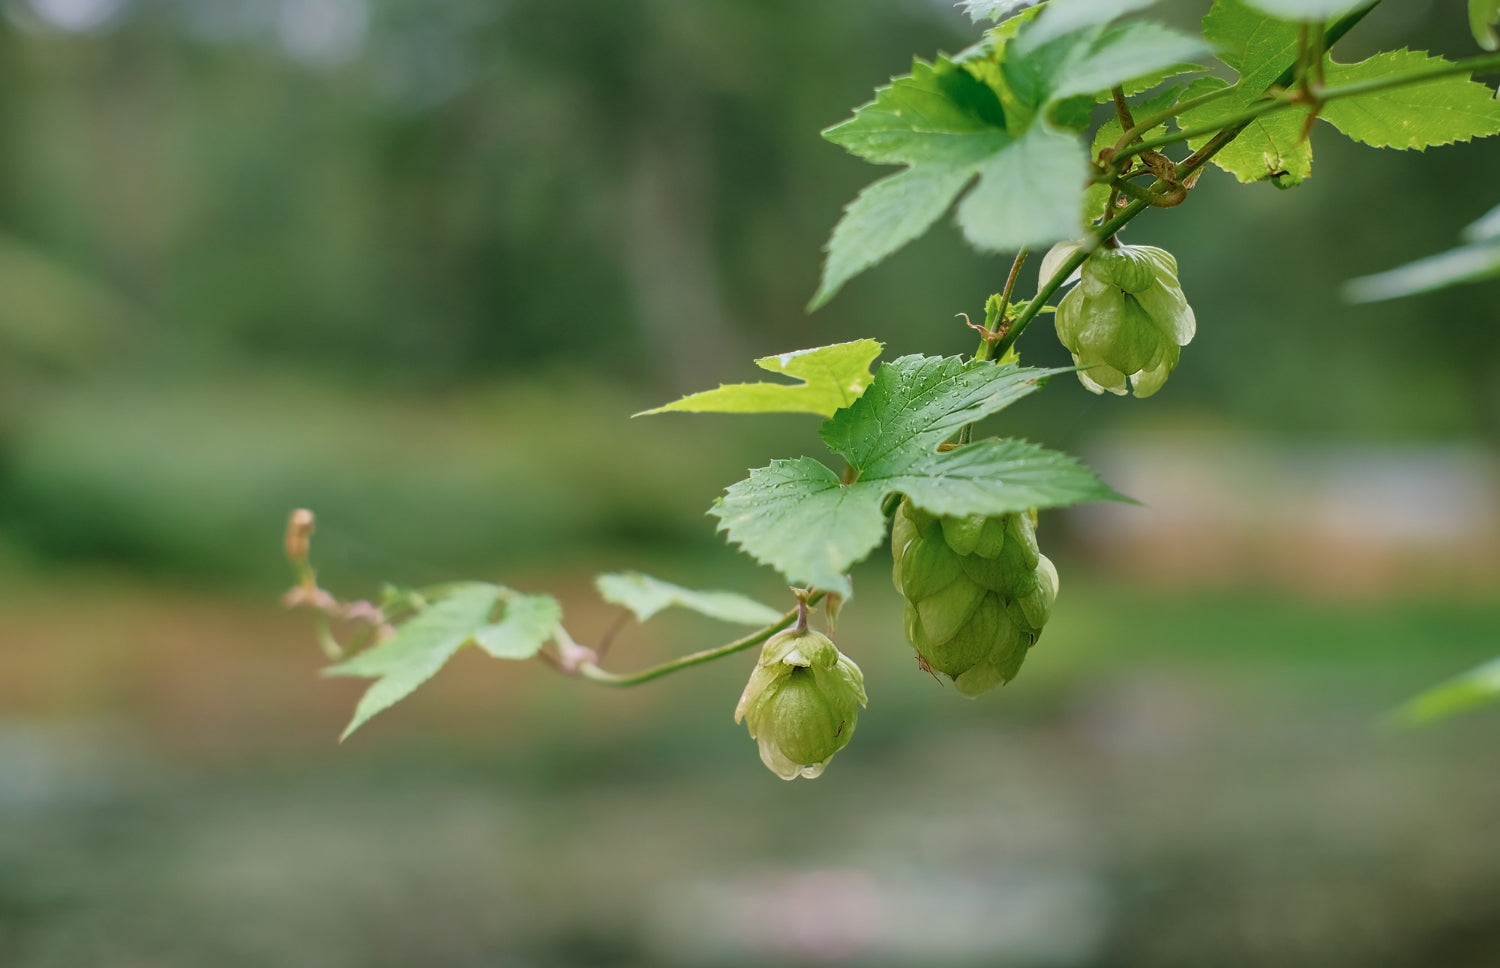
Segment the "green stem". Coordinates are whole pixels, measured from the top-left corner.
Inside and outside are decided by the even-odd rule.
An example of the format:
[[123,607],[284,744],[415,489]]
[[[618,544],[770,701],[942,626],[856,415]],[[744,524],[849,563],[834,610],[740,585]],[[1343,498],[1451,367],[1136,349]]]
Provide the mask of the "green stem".
[[1170,207],[1183,201],[1183,193],[1180,186],[1176,195],[1167,195],[1156,192],[1150,188],[1135,185],[1122,178],[1116,186],[1122,193],[1157,207]]
[[1130,129],[1124,132],[1114,148],[1117,154],[1147,131],[1182,114],[1218,99],[1237,90],[1237,85],[1229,85],[1177,103],[1138,122]]
[[[1455,74],[1500,71],[1500,54],[1491,54],[1448,63],[1426,72],[1373,79],[1334,87],[1313,88],[1317,103],[1323,103],[1421,83]],[[1187,129],[1124,147],[1115,155],[1115,159],[1125,159],[1146,151],[1216,132],[1228,126],[1245,125],[1264,115],[1289,108],[1308,106],[1301,96],[1286,93],[1258,101],[1239,112],[1210,124]]]
[[[1020,272],[1030,253],[1030,249],[1022,249],[1016,254],[1000,296],[999,312],[996,317],[996,325],[1004,329],[1005,319]],[[974,355],[975,360],[999,359],[991,353],[993,344],[987,339],[981,338],[980,344]]]
[[[1006,317],[1012,296],[1022,267],[1030,254],[1030,249],[1021,249],[1015,257],[1002,291],[995,324],[999,331],[1005,333],[1007,325]],[[1004,353],[993,353],[996,344],[1005,341],[1003,336],[994,342],[983,336],[973,358],[978,361],[1003,359]],[[974,423],[968,423],[961,426],[956,442],[958,446],[965,446],[972,441]]]
[[[1089,253],[1089,246],[1084,246],[1067,259],[1039,289],[1033,300],[1017,318],[1006,337],[995,349],[1002,352],[1015,342],[1070,275],[1082,265]],[[1184,181],[1241,133],[1250,122],[1246,120],[1224,126],[1209,142],[1178,166],[1179,181]],[[1112,238],[1126,225],[1150,206],[1147,201],[1136,199],[1113,218],[1101,224],[1094,234],[1101,241]],[[1378,3],[1342,17],[1325,31],[1325,49],[1330,48],[1372,10]],[[1283,87],[1291,82],[1296,65],[1294,64],[1272,83],[1271,87]],[[1167,185],[1158,179],[1150,190],[1158,192]],[[1495,57],[1471,59],[1470,63],[1495,59]]]
[[1292,99],[1296,96],[1289,93],[1270,100],[1258,101],[1239,112],[1219,119],[1212,123],[1181,130],[1139,142],[1124,149],[1116,155],[1116,159],[1123,160],[1148,151],[1221,131],[1227,127],[1244,127],[1263,115],[1282,108],[1295,106],[1302,103]]
[[805,613],[805,608],[816,604],[827,595],[820,591],[809,596],[795,608],[789,611],[776,622],[750,635],[718,647],[693,653],[634,673],[625,674],[611,673],[590,662],[580,663],[576,671],[582,677],[598,684],[619,687],[634,686],[658,679],[679,670],[707,663],[762,644],[776,634],[791,627],[798,621],[799,611]]

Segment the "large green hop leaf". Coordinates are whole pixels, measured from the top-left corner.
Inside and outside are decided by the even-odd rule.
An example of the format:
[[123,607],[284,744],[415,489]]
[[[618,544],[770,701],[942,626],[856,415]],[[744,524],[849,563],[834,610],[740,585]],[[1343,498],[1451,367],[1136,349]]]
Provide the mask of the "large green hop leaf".
[[[1243,110],[1260,97],[1298,57],[1299,27],[1253,10],[1238,0],[1217,0],[1202,22],[1204,35],[1218,50],[1220,59],[1240,75],[1235,90],[1214,101],[1178,116],[1178,124],[1184,129],[1211,125]],[[1214,156],[1212,163],[1244,182],[1272,179],[1282,186],[1299,183],[1312,173],[1312,149],[1302,136],[1302,113],[1282,110],[1254,120],[1237,137]],[[1187,101],[1230,86],[1219,78],[1202,78],[1183,91],[1182,100]],[[1188,143],[1195,151],[1211,138],[1207,134]]]
[[[1462,74],[1452,74],[1429,81],[1333,99],[1323,106],[1319,116],[1352,139],[1378,147],[1423,148],[1500,133],[1500,107],[1492,90]],[[1221,60],[1241,74],[1235,89],[1221,98],[1179,115],[1178,122],[1184,129],[1210,126],[1250,107],[1296,60],[1299,44],[1299,25],[1252,9],[1244,0],[1217,0],[1203,22],[1204,35],[1219,48]],[[1306,111],[1284,108],[1259,117],[1213,158],[1213,163],[1243,182],[1271,179],[1283,186],[1298,183],[1312,173],[1312,146],[1304,136]],[[1422,52],[1400,50],[1378,54],[1360,62],[1347,64],[1325,58],[1324,79],[1329,88],[1431,71],[1449,62]],[[1221,79],[1207,78],[1195,82],[1182,94],[1185,101],[1227,86]],[[1209,141],[1209,134],[1190,141],[1194,150]]]
[[769,356],[754,361],[759,368],[802,380],[797,385],[766,382],[722,385],[716,389],[692,394],[671,403],[635,415],[638,416],[674,411],[732,413],[807,412],[827,417],[856,400],[872,379],[869,366],[882,350],[882,343],[872,338]]
[[[1419,149],[1493,135],[1500,131],[1500,105],[1493,90],[1463,74],[1452,74],[1427,81],[1334,100],[1323,107],[1320,117],[1352,139],[1376,147]],[[1333,87],[1394,76],[1430,72],[1450,62],[1423,52],[1404,49],[1380,53],[1358,63],[1342,64],[1329,60],[1325,66],[1326,84]]]
[[1118,496],[1091,471],[1069,456],[1014,439],[989,439],[944,452],[938,447],[965,425],[994,413],[1035,391],[1047,377],[1059,371],[910,355],[882,366],[863,397],[825,422],[820,433],[832,452],[846,459],[851,469],[849,482],[813,458],[776,461],[729,488],[711,510],[730,539],[755,558],[776,568],[791,582],[851,595],[845,572],[880,543],[886,530],[882,503],[889,494],[903,493],[917,506],[938,515],[1002,514],[1034,507],[1053,507]]
[[1077,236],[1081,230],[1089,158],[1075,131],[1086,127],[1094,96],[1115,86],[1165,71],[1208,51],[1202,41],[1155,23],[1135,22],[1112,28],[1100,22],[1142,4],[1137,0],[1116,0],[1107,4],[1073,2],[1053,5],[1012,32],[1017,17],[959,58],[914,63],[911,74],[894,79],[850,119],[823,132],[827,139],[872,163],[905,165],[905,170],[869,185],[848,207],[829,240],[822,282],[809,308],[821,306],[850,279],[924,233],[958,199],[957,221],[967,240],[982,251],[1009,251]]

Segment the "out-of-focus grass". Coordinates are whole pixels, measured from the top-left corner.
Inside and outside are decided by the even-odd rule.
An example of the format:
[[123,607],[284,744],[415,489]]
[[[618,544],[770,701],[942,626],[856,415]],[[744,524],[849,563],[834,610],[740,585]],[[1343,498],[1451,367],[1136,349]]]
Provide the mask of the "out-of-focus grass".
[[[1079,578],[1068,564],[1057,616],[1016,683],[971,703],[918,671],[901,639],[896,604],[879,566],[866,568],[837,638],[865,666],[872,705],[824,779],[785,785],[763,769],[730,712],[750,662],[749,655],[622,693],[468,655],[340,748],[334,741],[359,684],[316,680],[317,653],[302,622],[255,602],[229,601],[120,580],[16,581],[0,609],[0,703],[10,714],[0,744],[0,950],[16,968],[73,964],[568,965],[936,964],[941,965],[1481,965],[1499,936],[1500,857],[1490,833],[1500,790],[1488,765],[1496,716],[1485,712],[1429,730],[1393,735],[1376,728],[1382,712],[1418,687],[1493,650],[1500,602],[1296,600],[1274,592],[1184,594]],[[621,669],[719,640],[720,628],[682,617],[626,635],[609,660]],[[610,622],[579,575],[530,575],[564,596],[578,634],[595,635]],[[694,559],[660,560],[664,577],[691,580]]]
[[815,446],[816,420],[789,418],[720,424],[678,415],[631,421],[628,414],[659,402],[636,391],[560,373],[446,392],[393,388],[387,393],[285,377],[247,375],[214,383],[168,379],[156,384],[104,384],[34,401],[0,440],[0,537],[54,559],[108,560],[182,577],[274,583],[283,572],[276,549],[288,510],[308,506],[320,515],[319,561],[333,578],[427,583],[453,579],[480,565],[554,564],[628,548],[683,546],[701,552],[716,541],[705,511],[715,494],[769,454]]

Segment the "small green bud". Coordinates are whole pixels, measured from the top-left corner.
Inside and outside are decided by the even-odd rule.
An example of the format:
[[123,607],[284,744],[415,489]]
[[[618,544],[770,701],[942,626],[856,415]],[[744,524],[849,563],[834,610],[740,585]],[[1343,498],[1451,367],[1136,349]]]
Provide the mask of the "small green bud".
[[859,708],[867,704],[861,669],[838,650],[827,636],[812,630],[795,628],[780,632],[767,641],[736,708],[735,723],[746,722],[750,737],[758,741],[760,756],[765,765],[783,779],[820,776],[832,756],[849,743],[856,724]]
[[[1125,245],[1094,251],[1080,268],[1079,283],[1059,301],[1055,321],[1059,338],[1078,365],[1087,367],[1077,375],[1090,391],[1123,394],[1132,389],[1137,397],[1147,397],[1159,390],[1180,359],[1180,347],[1188,344],[1196,333],[1196,319],[1179,286],[1177,262],[1168,252],[1157,247]],[[1061,243],[1043,262],[1044,274],[1049,264],[1057,267],[1078,249],[1075,243]]]

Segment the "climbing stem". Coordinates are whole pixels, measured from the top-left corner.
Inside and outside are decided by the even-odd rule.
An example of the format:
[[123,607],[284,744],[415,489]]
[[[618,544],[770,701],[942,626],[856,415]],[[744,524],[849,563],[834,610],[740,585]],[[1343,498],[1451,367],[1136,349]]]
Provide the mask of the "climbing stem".
[[[1042,282],[1035,297],[1015,319],[1006,335],[992,350],[998,357],[1010,348],[1069,277],[1086,259],[1092,247],[1083,245],[1058,267],[1049,279]],[[1221,121],[1218,127],[1199,132],[1218,131],[1208,142],[1177,166],[1178,183],[1185,182],[1217,153],[1232,141],[1261,113],[1281,102],[1271,101],[1260,111],[1245,118]],[[1152,205],[1148,201],[1137,198],[1114,216],[1097,227],[1093,234],[1099,244],[1107,242],[1131,221]],[[1330,48],[1379,4],[1373,5],[1349,14],[1330,25],[1324,33],[1324,49]],[[1500,54],[1466,60],[1461,70],[1474,71],[1500,69]],[[1394,85],[1388,82],[1370,81],[1335,89],[1347,97],[1357,86],[1361,93]],[[1284,88],[1293,81],[1297,64],[1293,63],[1269,87]],[[1440,73],[1453,73],[1461,68],[1453,63],[1438,72],[1426,72],[1420,78],[1425,80]],[[1171,186],[1159,178],[1147,191],[1160,194]],[[1154,147],[1150,140],[1131,146],[1126,152],[1132,154]],[[1179,134],[1171,140],[1180,140],[1187,135]],[[1402,83],[1414,83],[1409,78]]]
[[[1009,307],[1020,272],[1030,253],[1030,249],[1022,249],[1015,256],[1000,297],[996,321],[997,330],[1003,335],[1006,330],[1006,318]],[[999,359],[992,352],[994,341],[987,337],[982,337],[979,346],[974,355],[975,360]]]
[[823,591],[814,591],[799,602],[798,607],[791,609],[777,621],[748,636],[711,649],[695,652],[661,664],[632,673],[612,673],[591,662],[580,663],[576,670],[578,675],[598,684],[619,687],[627,687],[641,684],[661,678],[679,670],[707,663],[762,644],[776,634],[798,623],[799,612],[804,615],[807,608],[818,603],[827,595]]
[[[1330,87],[1311,85],[1305,90],[1283,90],[1261,100],[1257,100],[1240,112],[1221,118],[1210,124],[1189,128],[1121,147],[1113,156],[1114,160],[1122,160],[1147,151],[1217,132],[1228,127],[1242,128],[1262,116],[1291,108],[1308,108],[1334,101],[1422,83],[1445,76],[1500,71],[1500,54],[1490,54],[1444,64],[1429,71],[1374,79]],[[1176,109],[1180,115],[1185,109],[1180,105]]]

